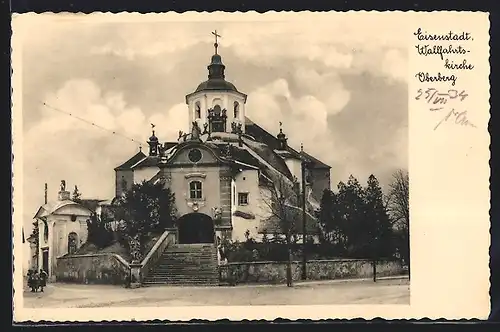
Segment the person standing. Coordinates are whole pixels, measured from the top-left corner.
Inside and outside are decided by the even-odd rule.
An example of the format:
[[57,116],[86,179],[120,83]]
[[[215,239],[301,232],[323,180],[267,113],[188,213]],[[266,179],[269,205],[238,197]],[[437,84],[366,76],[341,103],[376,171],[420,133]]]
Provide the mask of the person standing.
[[28,272],[28,282],[27,280],[28,286],[31,290],[31,292],[35,292],[35,288],[36,284],[35,279],[35,271],[34,271],[30,269]]
[[44,293],[44,288],[46,285],[48,276],[46,272],[42,269],[40,269],[39,278],[39,285],[42,293],[43,291]]

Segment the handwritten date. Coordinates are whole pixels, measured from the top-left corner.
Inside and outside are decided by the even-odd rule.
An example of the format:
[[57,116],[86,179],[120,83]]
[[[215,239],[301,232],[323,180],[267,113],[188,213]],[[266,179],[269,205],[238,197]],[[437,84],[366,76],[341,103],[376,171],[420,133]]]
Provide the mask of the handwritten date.
[[445,105],[450,100],[459,99],[457,100],[462,101],[468,97],[468,95],[465,90],[460,91],[451,89],[446,92],[440,92],[434,88],[429,88],[425,90],[421,89],[420,88],[417,92],[416,100],[424,100],[428,104],[433,105],[431,106],[437,105],[429,109],[432,111],[437,111],[443,109],[443,106],[439,105]]

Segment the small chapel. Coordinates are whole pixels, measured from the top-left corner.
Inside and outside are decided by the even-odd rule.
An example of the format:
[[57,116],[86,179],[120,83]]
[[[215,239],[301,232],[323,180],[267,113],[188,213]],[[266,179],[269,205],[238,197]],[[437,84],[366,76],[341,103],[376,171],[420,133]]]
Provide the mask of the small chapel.
[[[295,236],[303,235],[304,205],[306,210],[305,227],[308,236],[317,241],[320,227],[315,216],[323,191],[330,188],[330,167],[301,148],[288,145],[288,138],[281,125],[278,133],[269,133],[251,119],[252,112],[261,111],[246,109],[247,95],[226,79],[225,67],[219,52],[216,33],[215,51],[208,66],[208,78],[185,97],[189,119],[187,132],[180,131],[176,141],[160,142],[153,123],[151,135],[147,141],[149,149],[143,153],[142,149],[115,168],[115,197],[121,196],[135,184],[145,181],[161,182],[174,194],[178,216],[175,227],[177,244],[215,244],[220,237],[233,241],[244,241],[247,236],[259,241],[264,236],[280,235],[281,230],[279,217],[270,211],[273,188],[280,186],[286,217],[293,221]],[[86,222],[92,213],[97,213],[113,200],[86,200],[85,204],[79,204],[71,200],[64,181],[62,181],[58,201],[44,203],[34,217],[39,229],[38,252],[32,253],[34,266],[44,269],[53,280],[58,257],[75,252],[85,242],[88,234]],[[291,200],[292,193],[300,193],[301,200]]]

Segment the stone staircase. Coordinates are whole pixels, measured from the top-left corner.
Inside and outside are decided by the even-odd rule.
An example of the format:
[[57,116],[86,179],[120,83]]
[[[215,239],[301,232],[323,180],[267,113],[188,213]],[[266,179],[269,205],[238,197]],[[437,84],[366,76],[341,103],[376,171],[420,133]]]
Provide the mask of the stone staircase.
[[215,286],[219,285],[217,254],[216,247],[212,244],[175,244],[165,250],[157,263],[143,281],[143,285],[208,285]]

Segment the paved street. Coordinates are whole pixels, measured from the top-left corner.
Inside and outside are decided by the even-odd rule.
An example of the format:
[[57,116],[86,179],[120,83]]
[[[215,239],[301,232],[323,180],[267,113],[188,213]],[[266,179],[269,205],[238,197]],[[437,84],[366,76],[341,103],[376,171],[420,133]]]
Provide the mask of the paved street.
[[367,280],[347,281],[329,281],[296,283],[293,288],[288,288],[284,285],[244,285],[233,287],[180,287],[166,286],[146,287],[135,289],[127,289],[117,286],[99,285],[49,284],[44,293],[32,293],[25,289],[24,294],[24,308],[52,308],[56,307],[71,308],[110,307],[134,307],[193,306],[230,305],[287,305],[370,304],[409,304],[410,294],[408,279],[391,279],[381,280],[376,283]]

